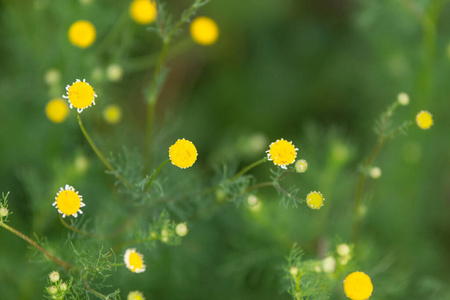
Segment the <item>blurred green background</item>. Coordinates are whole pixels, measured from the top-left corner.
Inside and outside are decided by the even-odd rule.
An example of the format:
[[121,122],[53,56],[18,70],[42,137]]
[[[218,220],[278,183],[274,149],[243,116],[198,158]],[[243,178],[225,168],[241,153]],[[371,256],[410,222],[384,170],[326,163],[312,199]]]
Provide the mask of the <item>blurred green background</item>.
[[[121,289],[123,299],[130,290],[142,290],[148,299],[290,299],[281,282],[284,259],[295,241],[304,249],[306,258],[321,258],[320,245],[331,247],[336,240],[351,243],[352,213],[358,167],[375,143],[374,121],[401,92],[407,92],[411,99],[410,106],[398,108],[393,119],[397,124],[414,118],[418,111],[425,109],[433,114],[435,125],[427,132],[413,126],[407,136],[399,136],[385,147],[375,162],[383,171],[381,178],[367,181],[366,215],[364,219],[358,268],[371,276],[374,286],[373,299],[450,299],[450,161],[448,131],[449,127],[450,25],[450,2],[441,0],[389,0],[369,1],[331,0],[302,1],[298,0],[237,0],[219,1],[213,0],[197,13],[214,18],[220,29],[219,41],[210,47],[197,45],[189,39],[188,24],[176,39],[168,63],[169,73],[157,106],[158,138],[152,148],[157,158],[154,167],[167,158],[167,149],[176,139],[184,137],[194,142],[200,156],[193,168],[181,171],[169,169],[163,175],[182,181],[188,176],[206,187],[214,182],[214,170],[225,163],[237,169],[263,157],[270,143],[280,138],[291,140],[299,148],[298,157],[309,161],[309,170],[304,174],[291,176],[285,184],[299,186],[301,196],[319,189],[327,199],[321,211],[313,211],[305,205],[287,209],[278,203],[279,196],[271,189],[257,190],[263,208],[255,214],[247,206],[231,203],[218,207],[188,224],[190,231],[180,247],[163,246],[143,251],[148,269],[144,274],[132,274],[124,268],[112,274],[107,283]],[[74,109],[63,124],[51,123],[44,113],[48,101],[65,93],[65,86],[85,77],[98,94],[97,105],[81,113],[86,127],[101,150],[107,153],[143,147],[145,125],[145,97],[153,72],[151,63],[162,45],[156,33],[132,21],[128,13],[130,1],[1,0],[0,5],[0,191],[10,191],[10,225],[30,236],[46,237],[53,251],[68,251],[67,237],[74,238],[61,224],[51,204],[58,189],[66,183],[75,186],[85,198],[85,226],[110,230],[131,211],[114,201],[123,197],[114,186],[114,181],[92,151],[79,130]],[[57,267],[50,262],[41,264],[26,243],[5,230],[0,230],[0,299],[40,299],[44,293],[48,273]],[[90,20],[97,29],[97,41],[87,49],[76,48],[67,40],[67,29],[78,19]],[[105,122],[101,112],[109,103],[121,106],[124,118],[114,126]],[[109,81],[105,71],[110,64],[119,64],[123,69],[123,78],[117,82]],[[167,8],[176,17],[192,3],[187,0],[167,1]],[[61,71],[60,85],[50,88],[43,79],[50,68]],[[271,164],[267,163],[251,172],[261,181],[269,180]],[[189,213],[170,208],[174,218],[182,222]],[[186,178],[173,193],[181,193],[191,187]],[[341,287],[331,293],[330,299],[345,299]],[[105,213],[118,217],[110,220]],[[150,55],[146,62],[139,59]]]

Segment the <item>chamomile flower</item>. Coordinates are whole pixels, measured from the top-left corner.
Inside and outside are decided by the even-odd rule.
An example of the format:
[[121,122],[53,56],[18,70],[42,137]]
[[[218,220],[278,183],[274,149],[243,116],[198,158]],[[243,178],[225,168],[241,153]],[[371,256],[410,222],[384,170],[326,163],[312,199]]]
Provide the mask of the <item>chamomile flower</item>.
[[52,205],[56,207],[64,219],[67,216],[72,216],[76,218],[78,214],[82,214],[81,207],[84,207],[85,205],[83,202],[82,196],[78,194],[78,192],[73,187],[66,184],[64,188],[61,187],[55,198],[55,202]]
[[149,24],[155,21],[157,13],[156,5],[156,1],[146,0],[135,0],[131,3],[130,8],[130,15],[133,20],[138,23],[144,25]]
[[59,282],[60,277],[59,272],[55,271],[54,271],[49,274],[49,278],[51,282],[56,283],[58,280]]
[[133,291],[129,292],[129,293],[127,297],[127,300],[145,300],[145,298],[143,294],[139,291]]
[[78,113],[80,113],[86,108],[92,106],[90,105],[95,105],[95,99],[97,96],[92,86],[83,79],[83,81],[77,80],[71,85],[66,86],[67,93],[61,97],[68,99],[69,105],[72,110],[73,107],[77,108]]
[[416,122],[417,124],[420,128],[425,130],[430,128],[433,124],[433,119],[431,113],[430,113],[427,111],[420,111],[416,116]]
[[306,200],[307,205],[312,209],[316,209],[316,210],[320,209],[323,205],[324,200],[325,200],[323,196],[320,192],[314,191],[312,192],[311,192],[307,195]]
[[287,141],[283,139],[280,139],[275,142],[271,143],[268,150],[266,152],[270,161],[273,161],[274,164],[279,166],[284,169],[287,169],[286,165],[292,164],[295,160],[297,155],[296,151],[298,150],[292,143]]
[[63,100],[58,98],[57,98],[50,100],[47,104],[45,110],[46,115],[50,121],[54,122],[55,123],[63,123],[66,118],[68,114],[69,110],[67,103]]
[[70,42],[74,45],[81,48],[86,48],[90,46],[94,43],[96,36],[96,31],[94,26],[91,22],[84,20],[80,20],[73,23],[70,27],[68,31],[68,37]]
[[127,268],[131,271],[135,273],[141,273],[145,271],[146,270],[146,266],[144,263],[143,259],[143,255],[137,252],[135,248],[130,248],[132,249],[127,249],[124,256],[124,261],[126,265]]
[[173,165],[183,169],[190,167],[194,164],[197,158],[198,154],[196,149],[193,143],[183,138],[179,140],[169,148],[169,157]]
[[198,17],[191,22],[190,30],[191,36],[193,40],[197,43],[201,45],[208,46],[214,44],[217,40],[219,36],[219,29],[216,22],[210,18],[206,17]]
[[353,300],[364,300],[368,299],[372,294],[373,290],[373,286],[371,280],[369,276],[362,272],[353,272],[346,277],[343,284],[344,286],[344,291],[347,297]]

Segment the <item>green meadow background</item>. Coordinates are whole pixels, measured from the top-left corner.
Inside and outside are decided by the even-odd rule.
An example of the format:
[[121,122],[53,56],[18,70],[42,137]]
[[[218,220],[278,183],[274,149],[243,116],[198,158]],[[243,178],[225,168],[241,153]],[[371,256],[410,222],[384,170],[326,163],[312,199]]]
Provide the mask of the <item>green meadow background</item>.
[[[314,0],[212,0],[197,13],[215,19],[220,29],[219,41],[210,47],[199,46],[190,39],[187,23],[174,41],[167,65],[169,73],[157,106],[158,137],[152,147],[155,168],[168,157],[168,147],[179,138],[191,139],[200,154],[192,169],[180,170],[168,164],[159,176],[177,184],[177,190],[165,190],[170,195],[192,192],[195,185],[212,186],[222,165],[234,171],[263,157],[271,142],[283,137],[299,148],[298,157],[309,161],[307,173],[290,175],[283,184],[299,187],[299,197],[317,189],[325,195],[325,207],[315,212],[303,204],[297,208],[281,206],[276,190],[266,188],[255,191],[261,202],[261,211],[253,212],[243,203],[224,203],[193,218],[190,208],[168,207],[172,219],[188,222],[189,233],[179,246],[159,245],[151,250],[135,245],[144,256],[147,269],[143,274],[133,274],[123,267],[112,273],[101,292],[107,294],[120,287],[123,300],[130,290],[141,290],[149,300],[206,299],[290,299],[282,282],[285,257],[295,242],[305,251],[305,259],[320,259],[339,242],[352,243],[353,202],[359,166],[377,141],[373,129],[374,121],[402,91],[410,95],[410,105],[398,108],[393,118],[394,125],[413,119],[420,110],[429,110],[433,115],[435,125],[425,132],[416,126],[387,144],[374,163],[383,170],[380,179],[366,181],[364,202],[368,210],[362,223],[360,254],[355,261],[356,269],[369,274],[374,286],[373,299],[450,299],[450,140],[448,136],[450,125],[450,2],[442,0]],[[81,112],[85,127],[101,150],[107,154],[143,148],[145,132],[145,101],[161,42],[156,33],[132,21],[128,13],[129,1],[92,0],[87,5],[79,1],[43,0],[1,0],[0,7],[0,192],[9,192],[9,225],[34,238],[45,239],[49,250],[74,263],[69,239],[80,248],[97,252],[105,242],[77,236],[62,226],[52,203],[59,187],[70,183],[83,195],[86,206],[81,221],[85,229],[112,231],[132,213],[133,203],[127,202],[85,140],[77,124],[75,111],[71,110],[65,123],[51,123],[44,113],[48,101],[65,93],[65,86],[78,79],[86,79],[98,94],[96,105]],[[45,293],[48,273],[56,268],[65,280],[69,275],[52,262],[42,262],[42,254],[31,250],[24,241],[2,229],[0,233],[0,299],[41,299]],[[69,43],[66,32],[73,21],[87,19],[97,28],[97,39],[91,47],[82,50]],[[113,125],[106,123],[101,112],[109,104],[119,105],[123,112],[122,122]],[[166,0],[167,9],[177,18],[192,2],[187,0]],[[124,74],[120,82],[110,82],[104,72],[110,64],[121,64]],[[270,180],[272,163],[265,163],[250,172],[260,181]],[[49,68],[61,71],[60,85],[50,88],[43,80]],[[346,299],[340,285],[330,291],[330,299]],[[139,217],[144,228],[158,213],[150,211]],[[116,253],[118,262],[122,261],[124,249]]]

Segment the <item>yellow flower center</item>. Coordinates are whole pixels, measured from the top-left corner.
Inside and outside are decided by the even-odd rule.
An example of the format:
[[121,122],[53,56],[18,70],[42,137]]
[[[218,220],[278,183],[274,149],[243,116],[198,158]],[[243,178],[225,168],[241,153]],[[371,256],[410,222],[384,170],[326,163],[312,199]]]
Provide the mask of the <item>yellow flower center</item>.
[[96,36],[96,32],[95,28],[92,23],[84,20],[79,20],[81,21],[77,21],[70,26],[68,33],[69,40],[72,44],[81,48],[85,48],[90,46],[95,40]]
[[127,300],[145,300],[145,299],[142,293],[138,291],[133,291],[129,293],[127,297]]
[[56,202],[57,204],[58,209],[64,214],[69,216],[73,214],[77,213],[81,206],[81,200],[79,195],[75,192],[71,190],[62,190],[57,196]]
[[55,123],[62,123],[66,118],[68,114],[69,110],[68,106],[66,102],[60,99],[54,99],[50,101],[49,101],[46,107],[45,111],[47,116],[49,120]]
[[280,139],[270,145],[269,154],[269,159],[273,161],[275,165],[278,165],[284,167],[287,165],[291,164],[295,161],[296,155],[296,150],[297,150],[293,144],[283,139]]
[[129,256],[129,260],[130,268],[132,272],[136,272],[137,270],[141,270],[143,266],[143,261],[139,254],[135,252],[131,252]]
[[422,111],[418,113],[416,117],[416,122],[418,126],[422,129],[428,129],[433,125],[433,121],[432,116],[428,111]]
[[212,44],[216,42],[218,38],[219,34],[219,30],[217,25],[215,21],[207,17],[198,17],[191,23],[190,30],[192,38],[196,43],[207,46]]
[[190,167],[195,163],[198,154],[196,149],[193,143],[187,140],[183,139],[179,139],[174,145],[170,146],[169,151],[169,156],[171,161],[174,165],[183,169]]
[[313,209],[320,209],[323,205],[324,198],[322,194],[319,192],[314,192],[311,192],[307,195],[306,200],[308,206]]
[[119,106],[117,105],[108,105],[105,109],[103,113],[104,118],[107,122],[111,124],[115,124],[119,122],[120,121],[122,116],[122,112]]
[[83,109],[89,106],[94,103],[95,95],[94,88],[87,83],[81,81],[77,81],[70,86],[68,90],[68,98],[70,102],[75,108],[79,109]]
[[373,286],[371,280],[369,276],[362,272],[354,272],[349,274],[344,281],[344,291],[347,297],[353,300],[364,300],[369,299],[373,291]]
[[155,21],[157,12],[156,5],[157,4],[153,1],[145,0],[135,0],[131,3],[130,10],[130,15],[133,20],[138,23],[141,24],[146,25],[144,24],[149,24]]

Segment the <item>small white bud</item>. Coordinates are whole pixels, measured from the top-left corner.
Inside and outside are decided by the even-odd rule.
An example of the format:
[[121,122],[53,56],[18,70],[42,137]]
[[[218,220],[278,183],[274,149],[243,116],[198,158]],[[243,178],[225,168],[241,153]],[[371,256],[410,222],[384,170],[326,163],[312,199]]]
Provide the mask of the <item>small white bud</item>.
[[59,70],[55,69],[50,69],[45,73],[44,78],[44,80],[46,84],[50,85],[54,85],[59,83],[61,79],[61,74]]
[[63,282],[59,287],[59,289],[63,292],[67,291],[67,284]]
[[8,216],[9,212],[7,208],[5,207],[1,207],[0,210],[0,215],[1,217],[5,217]]
[[381,177],[382,173],[381,169],[378,167],[374,167],[370,169],[370,174],[371,178],[375,179],[379,179],[377,178]]
[[346,256],[350,254],[350,247],[346,244],[342,243],[344,244],[341,244],[337,245],[337,253],[341,256]]
[[247,202],[250,208],[251,207],[252,207],[258,204],[258,199],[255,195],[251,194],[247,197]]
[[178,236],[183,237],[187,235],[188,231],[188,229],[186,223],[181,223],[177,224],[176,228],[176,232]]
[[308,168],[308,164],[306,160],[302,159],[298,160],[297,160],[295,164],[295,168],[296,172],[301,173],[302,173],[306,172]]
[[399,95],[398,93],[397,100],[399,104],[404,106],[408,105],[410,101],[409,96],[407,93],[400,93]]
[[298,273],[298,268],[294,266],[290,268],[290,271],[289,271],[292,277],[296,277]]
[[334,257],[330,256],[328,257],[326,257],[322,262],[322,267],[324,272],[327,273],[332,273],[335,271],[336,267],[336,261]]
[[107,77],[110,81],[115,82],[117,82],[121,80],[123,75],[123,71],[121,66],[116,64],[111,64],[113,65],[109,65],[106,70]]
[[51,295],[55,295],[58,291],[56,287],[57,286],[51,286],[47,288],[49,294]]
[[60,279],[60,276],[58,272],[56,271],[54,271],[50,273],[49,276],[50,281],[55,283],[56,282]]

